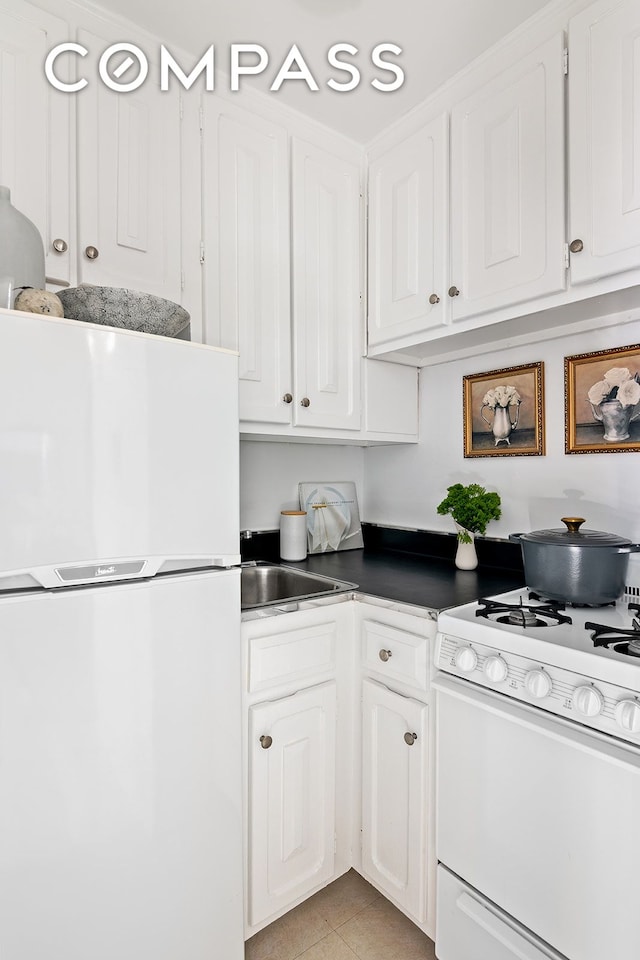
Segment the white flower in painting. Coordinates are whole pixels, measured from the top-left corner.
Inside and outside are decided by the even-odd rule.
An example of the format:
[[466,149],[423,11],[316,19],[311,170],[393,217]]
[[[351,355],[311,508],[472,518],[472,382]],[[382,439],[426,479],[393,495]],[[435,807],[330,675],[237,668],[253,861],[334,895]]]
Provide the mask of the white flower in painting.
[[488,406],[494,409],[496,405],[496,395],[494,390],[489,390],[483,398],[482,403],[483,406]]
[[628,379],[619,385],[617,394],[617,398],[623,407],[635,406],[640,400],[640,384],[634,379]]
[[606,380],[602,380],[592,385],[588,392],[588,398],[592,404],[597,405],[601,403],[608,395],[612,389],[612,384]]
[[507,385],[502,385],[495,388],[495,395],[496,405],[502,407],[506,407],[510,405],[518,405],[521,401],[521,397],[513,386]]
[[631,379],[632,376],[628,368],[619,368],[615,367],[605,373],[605,381],[610,385],[610,389],[614,386],[619,386],[623,383]]

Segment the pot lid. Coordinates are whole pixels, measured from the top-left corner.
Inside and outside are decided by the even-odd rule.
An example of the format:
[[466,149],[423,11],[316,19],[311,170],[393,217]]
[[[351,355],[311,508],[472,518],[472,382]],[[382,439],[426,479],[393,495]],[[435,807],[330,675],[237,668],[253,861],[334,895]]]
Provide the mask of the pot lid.
[[579,545],[583,547],[618,547],[630,545],[631,541],[619,535],[589,529],[579,530],[580,526],[585,522],[584,518],[574,517],[561,518],[567,529],[557,528],[540,530],[521,534],[520,539],[530,542],[545,543],[560,545]]

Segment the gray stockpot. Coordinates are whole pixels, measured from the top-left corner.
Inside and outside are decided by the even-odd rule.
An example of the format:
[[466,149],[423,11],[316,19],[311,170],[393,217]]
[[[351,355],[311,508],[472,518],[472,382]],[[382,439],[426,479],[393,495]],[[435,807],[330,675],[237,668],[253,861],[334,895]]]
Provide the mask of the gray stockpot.
[[580,605],[599,605],[612,602],[623,594],[625,588],[629,554],[640,551],[640,546],[621,536],[588,529],[580,530],[584,518],[561,518],[567,529],[550,529],[511,534],[509,539],[521,542],[527,588],[548,598]]

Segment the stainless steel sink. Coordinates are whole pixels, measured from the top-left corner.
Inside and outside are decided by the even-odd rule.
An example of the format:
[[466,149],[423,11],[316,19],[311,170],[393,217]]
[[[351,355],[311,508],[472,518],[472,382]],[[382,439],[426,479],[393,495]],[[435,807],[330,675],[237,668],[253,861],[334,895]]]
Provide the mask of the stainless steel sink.
[[282,565],[263,562],[250,562],[241,566],[241,608],[245,610],[269,605],[280,604],[331,595],[356,589],[357,584],[338,580],[306,572]]

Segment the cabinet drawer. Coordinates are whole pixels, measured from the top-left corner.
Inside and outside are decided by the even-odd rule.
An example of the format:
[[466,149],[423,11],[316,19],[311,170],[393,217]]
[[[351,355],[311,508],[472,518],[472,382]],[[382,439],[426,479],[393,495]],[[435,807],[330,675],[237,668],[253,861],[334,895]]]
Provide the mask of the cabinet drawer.
[[396,680],[421,690],[426,690],[428,686],[428,641],[426,637],[411,633],[374,620],[364,620],[362,624],[363,659],[365,670],[384,680]]
[[288,630],[284,630],[273,635],[251,638],[249,642],[247,679],[249,692],[255,692],[288,683],[309,681],[315,683],[334,674],[337,625],[336,620]]

